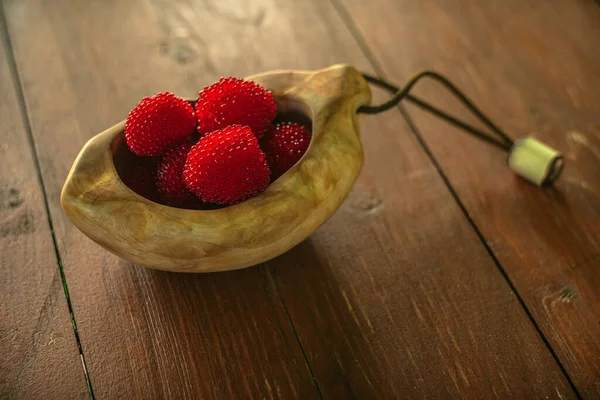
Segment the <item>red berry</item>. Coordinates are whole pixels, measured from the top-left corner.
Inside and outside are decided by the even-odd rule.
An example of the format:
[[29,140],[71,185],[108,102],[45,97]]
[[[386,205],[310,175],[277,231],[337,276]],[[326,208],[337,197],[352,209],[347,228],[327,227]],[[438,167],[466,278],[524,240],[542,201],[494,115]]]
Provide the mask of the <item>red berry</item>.
[[263,152],[258,145],[258,141],[248,126],[231,125],[223,129],[215,131],[201,139],[190,151],[187,157],[183,175],[185,183],[189,189],[205,202],[223,204],[233,204],[247,199],[263,191],[270,182],[270,171]]
[[198,128],[201,135],[205,135],[215,130],[224,128],[234,124],[249,126],[257,138],[261,138],[275,116],[276,108],[272,93],[254,82],[241,80],[233,77],[221,79],[212,85],[204,88],[200,93],[196,106],[196,111],[198,119]]
[[194,131],[197,122],[194,110],[188,102],[167,92],[143,98],[128,115],[125,127],[126,141],[131,151],[138,155],[153,156],[162,154],[171,146],[191,135]]
[[266,154],[269,165],[275,177],[282,175],[300,159],[306,151],[310,143],[311,137],[310,131],[304,126],[297,123],[289,122],[284,122],[276,125],[272,132],[263,140],[262,147]]
[[186,140],[169,150],[158,165],[156,173],[156,180],[157,188],[163,199],[168,205],[179,206],[189,201],[195,197],[187,188],[183,180],[183,172],[187,155],[195,142],[191,140]]

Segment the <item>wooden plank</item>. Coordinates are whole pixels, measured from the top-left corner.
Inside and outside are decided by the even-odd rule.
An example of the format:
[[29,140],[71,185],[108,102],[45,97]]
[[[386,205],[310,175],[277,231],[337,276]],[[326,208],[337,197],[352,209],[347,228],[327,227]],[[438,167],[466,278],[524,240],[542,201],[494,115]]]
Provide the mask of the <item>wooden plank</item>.
[[20,111],[18,99],[9,62],[11,55],[6,43],[5,29],[0,24],[0,119],[0,339],[0,399],[88,398],[86,381],[70,319],[45,208],[43,195],[38,180],[35,164]]
[[[243,37],[246,31],[256,31],[254,13],[250,21],[238,21],[236,16],[181,3],[136,1],[118,3],[63,1],[51,3],[30,0],[8,3],[7,10],[19,68],[22,74],[32,126],[49,195],[49,202],[83,346],[95,395],[99,398],[318,398],[318,392],[280,299],[270,291],[264,269],[257,268],[231,273],[204,275],[170,274],[134,267],[103,250],[84,236],[64,217],[59,204],[60,190],[75,156],[88,138],[120,119],[145,95],[164,90],[170,90],[183,96],[193,97],[201,87],[217,79],[221,73],[250,73],[264,70],[240,51],[233,60],[230,45],[250,46],[250,42]],[[262,40],[264,48],[251,50],[258,57],[254,62],[260,64],[267,53],[267,41]],[[221,43],[209,43],[208,38],[225,35]],[[240,25],[240,29],[228,36],[228,28]],[[195,24],[210,31],[203,33],[194,30]],[[335,60],[331,57],[320,61],[327,65]],[[280,26],[286,22],[274,20]]]
[[[98,248],[71,226],[59,211],[58,194],[72,161],[86,139],[122,117],[143,96],[162,89],[193,97],[198,88],[222,75],[242,75],[281,67],[314,68],[345,61],[366,69],[368,62],[328,2],[260,1],[249,7],[243,2],[165,1],[96,2],[23,0],[8,6],[19,69],[24,77],[26,99],[50,197],[50,203],[93,385],[98,397],[238,398],[243,397],[390,397],[403,393],[435,397],[460,396],[511,395],[573,398],[569,385],[516,299],[452,199],[435,170],[397,112],[370,120],[364,128],[367,164],[358,186],[338,214],[307,242],[265,266],[231,273],[196,276],[161,273],[133,267]],[[308,369],[296,337],[313,369]]]
[[[342,14],[350,17],[349,23],[356,26],[385,74],[400,83],[421,68],[434,69],[446,74],[515,138],[531,133],[566,154],[566,170],[554,189],[539,189],[514,176],[505,165],[505,155],[410,107],[418,128],[474,222],[480,230],[579,391],[584,397],[595,398],[600,394],[600,217],[600,119],[598,111],[600,100],[600,52],[600,7],[592,1],[551,2],[525,1],[446,2],[433,0],[388,2],[380,0],[367,3],[357,0],[343,0]],[[468,115],[435,84],[423,84],[415,92],[456,113]]]
[[366,165],[354,191],[333,219],[302,245],[269,264],[277,287],[295,324],[313,371],[324,392],[331,398],[487,398],[574,397],[573,393],[518,304],[515,297],[482,247],[415,139],[396,112],[369,119],[363,130]]

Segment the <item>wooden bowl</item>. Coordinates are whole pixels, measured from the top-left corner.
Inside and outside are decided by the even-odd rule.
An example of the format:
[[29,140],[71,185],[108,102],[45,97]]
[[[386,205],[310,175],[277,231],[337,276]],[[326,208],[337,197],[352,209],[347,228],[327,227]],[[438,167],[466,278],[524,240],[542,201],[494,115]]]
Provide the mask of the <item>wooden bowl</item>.
[[368,85],[359,72],[350,66],[337,65],[318,71],[274,71],[247,78],[273,91],[280,111],[301,113],[312,119],[313,135],[309,148],[301,160],[259,195],[239,204],[213,210],[195,210],[175,208],[156,203],[137,194],[123,183],[115,167],[114,156],[118,144],[123,142],[125,121],[121,122],[89,140],[78,155],[64,185],[61,196],[61,205],[69,219],[85,234],[109,251],[133,263],[156,269],[181,272],[207,272],[233,270],[255,265],[278,256],[304,240],[336,211],[350,191],[362,167],[363,153],[359,135],[360,116],[355,112],[360,106],[369,104],[371,96]]

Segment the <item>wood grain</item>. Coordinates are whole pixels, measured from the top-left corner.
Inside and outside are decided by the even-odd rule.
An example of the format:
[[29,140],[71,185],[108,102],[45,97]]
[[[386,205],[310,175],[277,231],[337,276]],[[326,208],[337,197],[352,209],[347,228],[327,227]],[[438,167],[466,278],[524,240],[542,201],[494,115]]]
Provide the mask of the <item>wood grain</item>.
[[295,324],[315,376],[326,394],[332,398],[460,398],[530,398],[575,398],[572,392],[505,283],[452,200],[434,168],[428,164],[419,144],[409,135],[408,128],[397,116],[378,116],[366,120],[363,131],[365,158],[363,172],[348,200],[331,220],[307,241],[268,265],[273,275],[273,285],[278,289]]
[[477,398],[517,396],[524,397],[574,398],[569,385],[511,291],[401,117],[395,113],[367,120],[363,130],[366,164],[358,184],[339,212],[308,240],[265,266],[233,272],[197,276],[158,272],[135,267],[102,250],[73,227],[59,210],[59,193],[72,161],[88,138],[120,119],[144,95],[166,89],[191,98],[199,88],[222,75],[239,75],[281,68],[313,69],[344,61],[368,70],[369,63],[328,2],[258,1],[247,7],[245,2],[161,1],[98,2],[22,0],[8,3],[10,27],[45,182],[49,188],[51,209],[94,389],[99,398],[325,398],[464,397]]
[[[445,73],[515,138],[531,134],[563,152],[566,157],[565,171],[553,189],[541,190],[514,176],[505,165],[506,156],[415,109],[410,110],[418,128],[466,209],[522,298],[582,396],[596,399],[600,394],[600,226],[600,80],[600,56],[596,45],[600,40],[600,7],[592,1],[552,2],[527,1],[507,2],[502,0],[481,2],[455,1],[377,1],[366,4],[357,0],[342,0],[347,14],[386,75],[394,81],[401,82],[423,67]],[[423,84],[415,93],[463,116],[468,115],[436,85]]]
[[8,61],[10,54],[6,46],[5,30],[0,26],[0,128],[0,399],[87,398],[87,387],[63,289],[44,203],[43,195],[37,177],[36,169],[18,104],[16,88]]
[[278,256],[303,241],[332,216],[348,195],[362,167],[363,155],[359,132],[361,116],[356,111],[361,106],[369,104],[371,95],[368,84],[356,69],[347,65],[338,65],[310,72],[293,70],[268,72],[248,78],[273,92],[280,114],[301,114],[312,119],[312,134],[309,148],[299,161],[258,195],[239,204],[211,210],[194,210],[164,206],[138,195],[123,183],[114,163],[120,147],[125,146],[125,120],[90,139],[78,155],[61,191],[61,206],[69,218],[81,231],[108,250],[130,262],[157,269],[175,272],[212,272],[234,270],[256,265]]

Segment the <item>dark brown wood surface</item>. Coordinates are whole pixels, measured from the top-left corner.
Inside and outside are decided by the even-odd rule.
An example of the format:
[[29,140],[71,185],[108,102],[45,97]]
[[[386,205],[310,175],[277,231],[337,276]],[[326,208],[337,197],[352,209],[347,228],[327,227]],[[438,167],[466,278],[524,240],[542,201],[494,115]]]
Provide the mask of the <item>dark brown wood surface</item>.
[[[474,3],[470,1],[377,1],[343,0],[340,11],[356,25],[355,33],[365,44],[381,72],[394,81],[402,82],[421,69],[433,69],[446,74],[515,138],[531,134],[563,152],[566,157],[566,170],[554,188],[541,190],[514,176],[504,162],[504,154],[411,107],[410,114],[415,121],[418,135],[423,137],[464,207],[511,281],[580,393],[589,399],[600,396],[600,55],[600,6],[592,1],[491,1]],[[414,92],[456,113],[461,113],[460,107],[437,84],[424,84]]]
[[88,391],[64,293],[41,188],[38,179],[34,159],[21,113],[13,74],[9,61],[11,56],[4,29],[0,29],[0,127],[0,399],[65,399],[86,398]]
[[[597,389],[599,295],[596,265],[600,183],[591,166],[598,166],[598,121],[592,111],[599,92],[591,93],[581,80],[595,84],[592,37],[598,37],[597,6],[590,2],[559,3],[523,2],[390,2],[261,0],[250,5],[242,1],[151,1],[103,2],[16,0],[6,2],[6,18],[57,241],[95,398],[116,398],[577,398],[575,390],[594,399]],[[580,135],[569,136],[569,169],[557,190],[544,192],[511,176],[500,152],[415,112],[419,132],[433,151],[435,163],[398,110],[368,118],[362,130],[366,163],[356,187],[336,215],[304,243],[265,265],[230,273],[185,275],[152,271],[128,264],[98,247],[70,224],[59,207],[59,193],[73,160],[86,139],[123,118],[141,97],[166,89],[190,98],[203,86],[223,75],[244,75],[279,68],[313,69],[344,61],[366,71],[384,72],[399,83],[422,66],[447,73],[510,131],[536,130],[551,144],[561,149],[566,127]],[[422,87],[421,93],[451,107],[452,101],[431,85]],[[32,380],[32,388],[59,372],[40,370]],[[559,31],[559,16],[577,24],[577,29]],[[15,145],[29,155],[25,131]],[[556,74],[542,61],[546,56],[559,65]],[[541,37],[542,33],[561,46],[553,51]],[[56,266],[54,253],[35,255]],[[12,249],[11,260],[25,257]],[[68,318],[60,329],[71,330]],[[570,89],[571,78],[581,82]],[[34,172],[27,182],[36,184]]]

